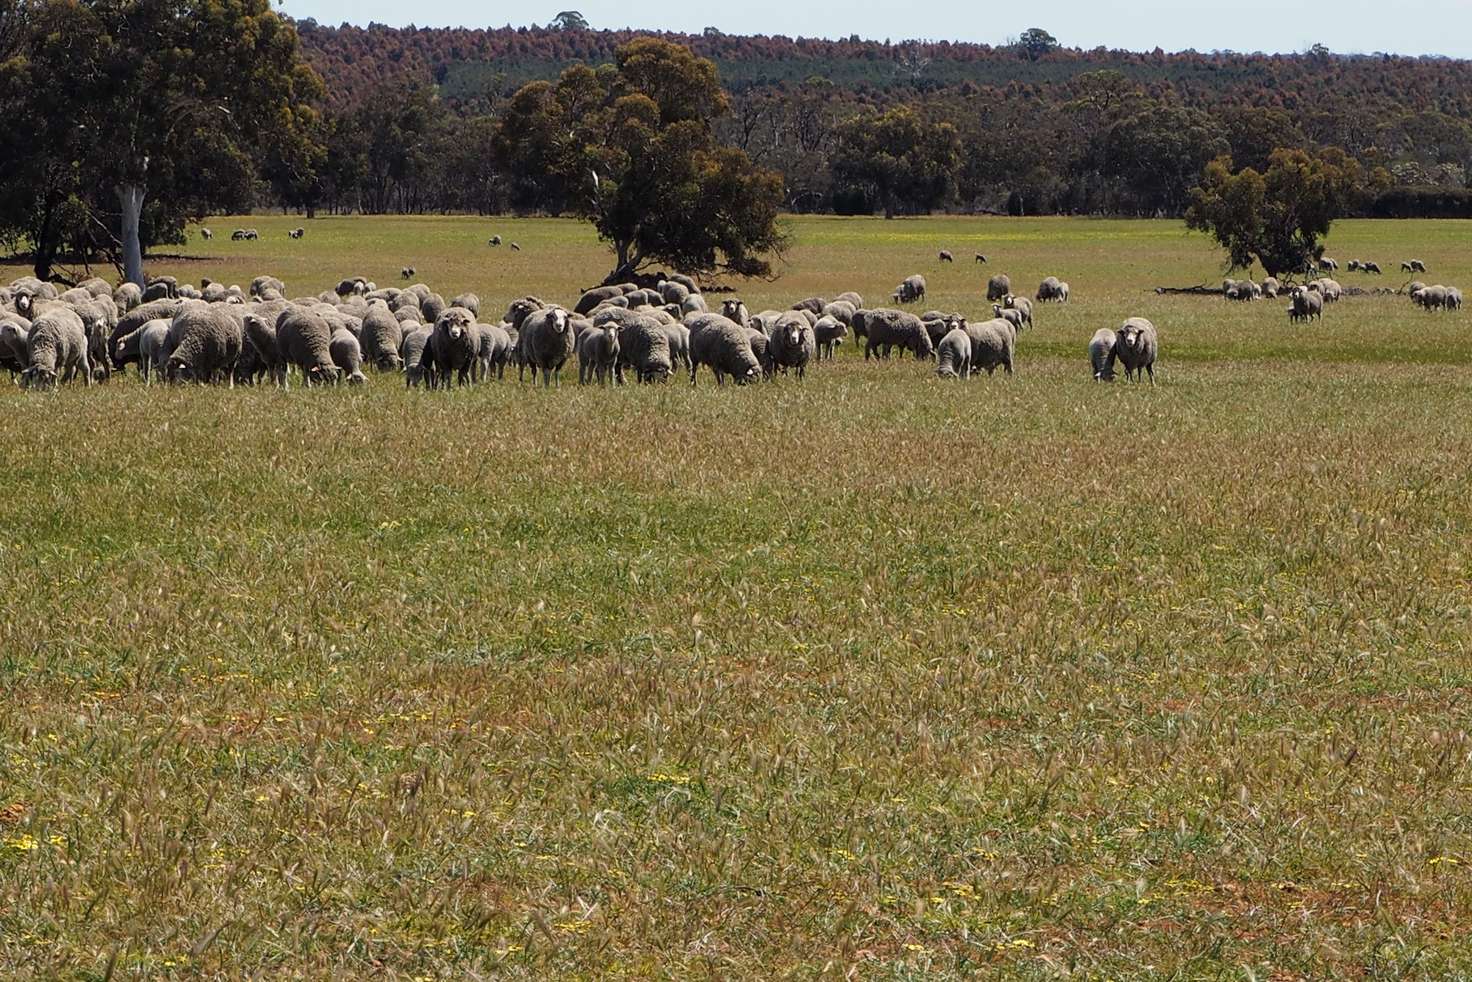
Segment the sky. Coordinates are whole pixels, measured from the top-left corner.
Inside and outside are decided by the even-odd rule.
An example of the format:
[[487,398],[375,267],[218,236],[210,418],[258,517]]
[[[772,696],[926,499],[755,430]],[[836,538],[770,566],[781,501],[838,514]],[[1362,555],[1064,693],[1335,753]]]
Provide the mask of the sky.
[[697,33],[709,25],[728,33],[842,38],[855,33],[870,39],[956,40],[1000,44],[1033,26],[1043,27],[1069,47],[1184,50],[1302,51],[1319,42],[1340,53],[1433,54],[1472,59],[1472,0],[1401,0],[1388,6],[1381,0],[1334,0],[1317,3],[1253,0],[1209,4],[1159,0],[1040,0],[1031,3],[995,5],[973,0],[928,0],[906,4],[878,3],[867,0],[744,0],[722,3],[639,0],[558,0],[546,5],[461,0],[280,0],[282,10],[298,19],[313,18],[326,25],[381,23],[392,25],[494,27],[549,23],[562,10],[579,10],[594,28],[641,28]]

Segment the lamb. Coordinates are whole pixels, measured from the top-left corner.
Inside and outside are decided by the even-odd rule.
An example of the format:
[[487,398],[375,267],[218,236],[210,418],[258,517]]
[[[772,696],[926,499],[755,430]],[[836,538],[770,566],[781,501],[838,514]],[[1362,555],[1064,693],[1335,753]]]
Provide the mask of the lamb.
[[933,357],[934,346],[923,322],[912,314],[890,309],[878,309],[869,311],[861,310],[855,314],[855,334],[862,325],[866,339],[865,358],[876,357],[888,357],[891,347],[895,346],[912,351],[917,359]]
[[1057,302],[1062,303],[1067,302],[1069,295],[1069,288],[1067,283],[1060,281],[1056,276],[1048,276],[1041,283],[1035,297],[1039,302]]
[[1117,332],[1115,355],[1124,366],[1127,379],[1140,380],[1142,370],[1148,373],[1152,386],[1155,382],[1154,367],[1158,351],[1157,333],[1153,324],[1147,319],[1135,317],[1126,320]]
[[225,308],[202,301],[191,300],[184,303],[174,318],[169,333],[168,343],[171,348],[165,368],[165,378],[171,381],[189,380],[201,383],[214,382],[222,373],[233,388],[233,370],[244,343],[242,322]]
[[556,306],[533,312],[527,316],[519,329],[522,354],[531,369],[534,384],[540,370],[544,387],[550,386],[555,379],[559,385],[562,366],[574,355],[575,342],[569,311]]
[[971,354],[971,340],[966,330],[957,325],[945,335],[937,347],[937,366],[936,373],[939,377],[965,380],[970,378]]
[[1005,274],[998,274],[991,277],[988,283],[986,299],[990,302],[1001,300],[1012,293],[1010,278]]
[[915,274],[906,278],[894,292],[892,298],[895,302],[905,304],[918,302],[924,299],[926,292],[926,283],[923,275]]
[[946,250],[940,250],[938,258],[940,262],[953,263],[954,259],[952,253]]
[[253,351],[256,360],[273,384],[286,389],[288,365],[281,355],[276,327],[277,319],[269,319],[253,311],[246,314],[243,320],[244,332],[247,346]]
[[610,375],[615,373],[619,357],[618,324],[607,322],[601,326],[584,331],[577,341],[577,355],[579,366],[579,384],[587,384],[596,378],[597,383],[601,386],[606,384]]
[[431,384],[433,380],[433,366],[432,359],[427,357],[429,342],[432,335],[432,328],[417,326],[413,331],[406,333],[403,346],[400,352],[405,369],[406,387],[412,387],[422,383]]
[[335,383],[338,379],[338,371],[332,359],[330,347],[333,332],[327,320],[315,309],[292,308],[282,314],[275,325],[278,348],[282,361],[288,366],[294,365],[302,370],[305,384],[309,386]]
[[991,376],[997,367],[1002,367],[1007,375],[1013,374],[1015,353],[1016,331],[1008,320],[994,319],[975,325],[962,325],[971,343],[970,369],[974,372],[983,369]]
[[70,307],[58,306],[43,311],[33,322],[27,336],[27,366],[21,374],[22,385],[28,388],[53,388],[61,381],[69,381],[80,371],[89,387],[92,383],[91,367],[88,360],[86,331],[81,318]]
[[1118,338],[1116,331],[1101,327],[1093,336],[1088,347],[1088,352],[1094,380],[1099,381],[1112,382],[1115,376],[1114,363],[1116,359],[1115,350]]
[[362,358],[382,372],[398,371],[402,364],[398,351],[402,344],[403,331],[398,320],[383,300],[373,300],[363,319],[360,338]]
[[841,345],[848,332],[848,327],[844,322],[830,315],[824,315],[813,328],[818,350],[819,360],[832,360],[835,356],[837,346]]
[[761,368],[747,328],[722,315],[705,315],[691,325],[691,352],[690,375],[692,385],[696,384],[697,370],[702,365],[709,366],[719,386],[724,384],[726,375],[730,375],[738,385],[756,381],[761,376]]
[[361,370],[362,362],[362,354],[359,340],[347,330],[336,329],[330,339],[329,350],[331,358],[349,385],[361,385],[368,381]]
[[479,335],[476,330],[473,316],[465,309],[452,307],[444,310],[435,321],[428,351],[431,356],[434,370],[433,384],[443,384],[446,389],[453,388],[456,381],[462,386],[469,384],[479,352]]
[[667,380],[673,372],[673,363],[670,352],[668,336],[657,321],[648,316],[636,316],[618,325],[619,356],[615,366],[615,378],[621,385],[624,380],[624,369],[631,369],[639,383],[649,383]]
[[817,351],[814,330],[805,318],[795,314],[788,314],[783,317],[769,336],[767,357],[770,371],[793,369],[798,379],[804,378],[806,368],[810,361],[816,361]]

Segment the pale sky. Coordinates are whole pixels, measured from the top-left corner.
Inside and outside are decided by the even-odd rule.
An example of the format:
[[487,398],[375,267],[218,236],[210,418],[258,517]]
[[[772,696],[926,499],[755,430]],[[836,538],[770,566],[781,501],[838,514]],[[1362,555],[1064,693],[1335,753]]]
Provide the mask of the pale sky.
[[1035,25],[1052,32],[1065,46],[1179,50],[1300,51],[1320,42],[1339,53],[1433,54],[1472,58],[1472,0],[1400,0],[1392,5],[1364,0],[1295,3],[1290,0],[1237,0],[1231,3],[1191,3],[1178,0],[1037,0],[1033,3],[996,5],[973,0],[935,0],[905,4],[883,4],[865,0],[745,0],[723,3],[640,0],[565,0],[544,4],[484,2],[473,0],[280,0],[281,8],[295,18],[313,18],[326,25],[380,23],[391,25],[494,27],[546,24],[562,10],[579,10],[597,30],[629,27],[696,33],[710,25],[728,33],[842,38],[854,33],[866,38],[957,40],[999,44]]

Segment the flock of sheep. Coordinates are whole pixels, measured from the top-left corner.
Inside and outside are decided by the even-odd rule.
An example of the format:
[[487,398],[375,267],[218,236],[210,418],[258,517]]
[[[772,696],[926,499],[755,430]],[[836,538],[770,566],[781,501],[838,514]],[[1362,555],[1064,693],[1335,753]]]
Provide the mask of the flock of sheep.
[[[423,284],[382,289],[360,276],[316,296],[287,299],[285,283],[271,276],[258,276],[247,289],[205,281],[199,289],[166,276],[153,279],[145,290],[127,282],[115,288],[97,277],[65,290],[26,276],[0,289],[0,361],[25,387],[47,388],[76,379],[91,384],[134,362],[143,379],[233,384],[267,382],[287,387],[294,371],[306,385],[366,382],[365,365],[380,372],[402,372],[407,384],[446,389],[504,375],[509,364],[550,386],[575,360],[580,382],[661,381],[683,368],[693,382],[704,365],[721,385],[729,377],[739,385],[787,372],[799,377],[851,337],[864,341],[866,358],[887,358],[898,349],[935,362],[940,377],[967,378],[974,372],[1013,371],[1017,333],[1033,323],[1033,301],[1014,295],[1006,275],[993,276],[988,291],[994,317],[975,325],[957,313],[867,307],[857,293],[801,300],[789,309],[750,313],[741,299],[725,299],[714,312],[692,279],[678,274],[656,277],[647,288],[631,283],[590,289],[569,309],[528,296],[513,301],[496,323],[481,322],[481,300],[469,292],[447,300]],[[1157,345],[1153,326],[1134,318],[1089,347],[1095,378],[1112,379],[1115,361],[1123,362],[1127,376],[1152,375]],[[1036,294],[1039,302],[1067,302],[1068,286],[1049,276]],[[907,303],[924,299],[924,278],[915,275],[895,293]]]
[[[1343,285],[1325,275],[1304,284],[1287,288],[1290,304],[1287,310],[1290,322],[1304,322],[1322,317],[1325,306],[1339,301],[1346,294]],[[1415,304],[1429,310],[1460,310],[1463,301],[1461,289],[1439,285],[1429,286],[1420,281],[1411,281],[1401,292],[1409,296]],[[1227,300],[1244,301],[1276,298],[1286,289],[1275,277],[1268,277],[1259,284],[1250,280],[1224,279],[1222,293]],[[1380,265],[1371,261],[1350,260],[1347,270],[1381,275]],[[1307,273],[1334,272],[1340,267],[1335,259],[1324,257]],[[1408,260],[1401,263],[1402,271],[1426,273],[1424,261]]]

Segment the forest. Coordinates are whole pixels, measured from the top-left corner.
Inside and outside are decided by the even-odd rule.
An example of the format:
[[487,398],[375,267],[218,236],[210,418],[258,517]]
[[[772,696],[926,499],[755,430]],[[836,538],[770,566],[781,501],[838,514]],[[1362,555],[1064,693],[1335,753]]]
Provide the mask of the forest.
[[[717,136],[783,176],[788,211],[911,214],[936,211],[1181,216],[1206,164],[1226,153],[1237,167],[1263,168],[1274,149],[1342,148],[1361,165],[1367,183],[1355,212],[1382,217],[1471,216],[1472,63],[1452,59],[1338,55],[1320,46],[1296,55],[1071,49],[1037,28],[1004,47],[946,42],[882,42],[729,35],[710,29],[699,35],[659,34],[715,62],[731,108],[716,124]],[[555,212],[559,204],[498,166],[484,139],[521,85],[555,78],[572,64],[603,65],[637,33],[559,28],[441,29],[329,26],[298,21],[305,57],[325,81],[324,122],[328,161],[319,181],[284,201],[291,206],[367,212]],[[874,153],[899,159],[882,181],[872,174]]]

